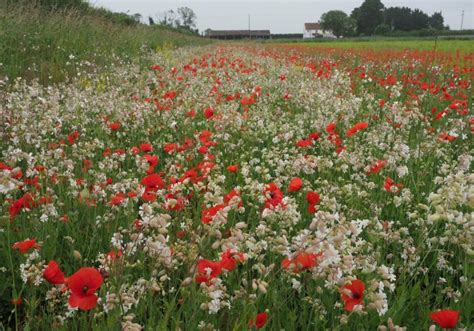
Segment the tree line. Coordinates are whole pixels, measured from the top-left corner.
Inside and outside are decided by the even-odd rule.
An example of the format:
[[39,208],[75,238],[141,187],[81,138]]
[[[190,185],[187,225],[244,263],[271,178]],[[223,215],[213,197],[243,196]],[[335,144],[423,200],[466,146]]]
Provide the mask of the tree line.
[[332,10],[325,13],[321,16],[320,22],[322,27],[327,30],[331,30],[336,37],[342,37],[380,35],[401,31],[405,32],[425,30],[425,29],[438,30],[450,29],[444,25],[444,19],[441,12],[436,12],[430,16],[419,9],[413,9],[406,7],[392,7],[386,8],[380,0],[365,0],[360,7],[354,8],[350,15],[340,10]]

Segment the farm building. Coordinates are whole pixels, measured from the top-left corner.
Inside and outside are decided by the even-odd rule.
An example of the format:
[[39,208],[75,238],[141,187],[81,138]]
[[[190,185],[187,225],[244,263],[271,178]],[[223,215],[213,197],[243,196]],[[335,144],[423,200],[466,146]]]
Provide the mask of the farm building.
[[206,36],[212,39],[232,40],[239,39],[270,39],[271,35],[270,30],[210,30],[210,29],[206,31]]
[[321,27],[320,23],[305,23],[304,26],[304,30],[303,37],[304,39],[325,38],[336,38],[336,36],[329,30],[325,30]]

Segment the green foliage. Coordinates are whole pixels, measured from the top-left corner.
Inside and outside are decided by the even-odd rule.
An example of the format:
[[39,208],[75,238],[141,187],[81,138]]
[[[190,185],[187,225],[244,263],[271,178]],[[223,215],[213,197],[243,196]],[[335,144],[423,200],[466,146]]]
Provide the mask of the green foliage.
[[181,26],[188,29],[192,29],[196,27],[196,15],[192,9],[188,7],[181,7],[177,9],[177,12],[180,17],[181,21]]
[[390,26],[386,24],[379,24],[375,29],[374,34],[377,35],[383,35],[389,32],[390,32]]
[[[360,35],[385,35],[391,31],[427,31],[428,29],[437,30],[441,30],[445,29],[444,25],[444,18],[440,12],[434,13],[431,17],[419,9],[412,9],[408,7],[390,7],[385,9],[381,1],[377,0],[366,0],[360,7],[356,8],[352,11],[351,16],[356,21],[357,27],[357,33]],[[423,33],[419,36],[424,36],[435,35],[429,33]]]
[[406,7],[390,7],[385,10],[384,15],[386,25],[390,26],[390,30],[408,31],[412,30],[411,21],[411,14],[412,12],[410,8]]
[[389,7],[384,12],[384,23],[390,27],[390,31],[410,31],[427,29],[442,30],[444,29],[444,19],[440,12],[435,13],[430,17],[425,13],[418,9],[413,10],[407,7]]
[[0,78],[7,77],[11,81],[18,77],[22,77],[28,80],[38,78],[41,83],[47,84],[63,81],[75,74],[78,68],[72,62],[89,61],[92,67],[105,69],[118,61],[136,59],[140,57],[145,49],[154,50],[168,44],[175,46],[180,46],[192,44],[203,44],[209,42],[204,39],[188,36],[160,26],[147,26],[139,23],[126,14],[113,13],[104,9],[89,8],[66,8],[53,10],[33,4],[21,3],[12,4],[0,1],[0,68]]
[[414,9],[411,15],[412,29],[413,30],[419,30],[423,29],[428,28],[429,24],[429,16],[425,13],[418,9]]
[[444,29],[444,19],[441,13],[442,12],[435,12],[429,19],[429,25],[431,28],[440,30]]
[[355,28],[355,21],[349,17],[346,13],[340,10],[333,10],[323,14],[321,17],[321,24],[323,28],[327,30],[331,30],[337,37],[346,36],[350,36],[354,34]]
[[357,24],[357,30],[358,34],[371,35],[374,33],[376,27],[383,22],[384,18],[383,13],[384,7],[383,3],[379,0],[365,0],[363,4],[359,7],[354,9],[351,15],[352,18],[356,20]]
[[196,15],[192,9],[187,7],[179,7],[176,12],[172,9],[164,12],[160,14],[159,24],[167,27],[176,29],[178,31],[190,33],[198,35],[198,30],[194,28],[196,28]]

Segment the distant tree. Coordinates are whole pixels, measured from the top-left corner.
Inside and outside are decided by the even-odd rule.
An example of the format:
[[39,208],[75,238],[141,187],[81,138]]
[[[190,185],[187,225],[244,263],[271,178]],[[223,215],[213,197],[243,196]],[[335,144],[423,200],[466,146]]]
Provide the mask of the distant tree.
[[181,20],[180,19],[181,26],[187,29],[192,31],[196,26],[196,15],[192,9],[188,7],[181,7],[177,9],[177,12]]
[[385,24],[389,26],[391,31],[397,30],[398,31],[409,31],[413,29],[411,20],[412,12],[411,8],[405,7],[389,7],[384,12],[384,20]]
[[418,30],[425,29],[429,27],[429,19],[430,19],[428,15],[422,11],[418,9],[414,9],[411,16],[412,25],[412,29],[414,30]]
[[136,13],[130,16],[133,18],[136,23],[140,23],[141,19],[142,19],[142,15],[138,13]]
[[435,12],[429,19],[429,24],[430,28],[436,29],[439,30],[443,30],[444,28],[444,19],[441,13],[442,12]]
[[350,19],[346,13],[340,10],[332,10],[322,14],[320,21],[322,28],[326,30],[331,30],[336,37],[340,37],[343,36],[348,24],[346,21]]
[[155,23],[152,17],[150,16],[148,17],[149,25],[155,25]]
[[374,34],[375,27],[383,23],[384,19],[384,7],[383,3],[379,0],[365,0],[360,7],[354,9],[350,16],[356,21],[357,27],[357,31],[359,34],[370,35]]
[[391,27],[388,25],[384,23],[382,23],[375,28],[374,33],[376,35],[384,35],[391,31]]
[[168,10],[160,14],[159,20],[159,24],[162,25],[172,27],[177,27],[181,24],[180,23],[179,19],[176,13],[172,10]]
[[357,35],[357,21],[350,17],[346,17],[348,18],[344,21],[344,25],[343,36],[346,37],[352,37]]

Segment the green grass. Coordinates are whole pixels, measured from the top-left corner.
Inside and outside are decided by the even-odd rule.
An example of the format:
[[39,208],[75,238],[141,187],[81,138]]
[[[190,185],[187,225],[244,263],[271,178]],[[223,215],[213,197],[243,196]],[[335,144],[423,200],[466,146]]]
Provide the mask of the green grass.
[[361,41],[349,39],[350,40],[332,41],[306,41],[296,42],[299,44],[311,47],[328,48],[360,49],[372,49],[376,50],[385,49],[393,49],[400,50],[404,49],[423,50],[434,50],[436,45],[436,51],[455,52],[458,50],[462,53],[470,53],[474,52],[474,42],[471,40],[461,40],[425,39],[419,38],[407,40],[388,39],[378,39],[369,41],[365,40]]
[[77,66],[81,61],[88,61],[95,67],[103,70],[120,60],[140,59],[143,52],[165,48],[173,48],[178,46],[204,44],[209,41],[195,36],[187,35],[159,26],[149,26],[140,24],[132,25],[122,24],[106,16],[103,9],[98,10],[92,9],[85,10],[72,8],[52,11],[29,4],[11,5],[5,0],[0,0],[0,79],[8,77],[10,81],[20,77],[30,80],[37,78],[44,84],[60,82],[79,72]]

